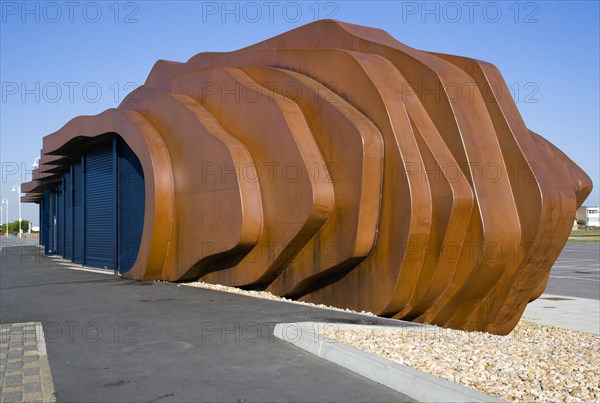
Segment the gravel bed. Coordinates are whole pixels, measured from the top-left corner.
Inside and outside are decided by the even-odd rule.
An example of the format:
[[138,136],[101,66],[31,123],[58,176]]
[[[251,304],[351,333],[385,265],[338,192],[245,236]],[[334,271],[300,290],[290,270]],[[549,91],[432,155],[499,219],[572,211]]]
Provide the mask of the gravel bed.
[[[600,402],[600,336],[561,328],[544,326],[522,319],[514,330],[508,336],[498,336],[480,332],[468,332],[431,326],[417,328],[353,331],[342,330],[324,331],[323,335],[388,359],[407,365],[419,370],[478,390],[505,400],[520,401]],[[371,312],[361,312],[292,300],[263,291],[250,291],[228,286],[198,282],[181,284],[182,285],[203,288],[292,303],[374,316]]]
[[285,302],[333,310],[337,311],[354,313],[372,316],[376,316],[373,313],[365,311],[357,311],[328,306],[321,304],[316,304],[300,301],[293,300],[275,295],[269,292],[263,291],[242,290],[242,289],[234,287],[217,284],[213,284],[201,282],[192,282],[188,283],[179,283],[182,285],[227,292],[261,298],[273,300],[285,301]]
[[506,336],[497,336],[486,333],[459,331],[432,326],[402,330],[326,331],[323,335],[385,358],[401,363],[422,371],[509,401],[541,401],[600,402],[600,336],[553,327],[544,326],[522,319],[513,332]]

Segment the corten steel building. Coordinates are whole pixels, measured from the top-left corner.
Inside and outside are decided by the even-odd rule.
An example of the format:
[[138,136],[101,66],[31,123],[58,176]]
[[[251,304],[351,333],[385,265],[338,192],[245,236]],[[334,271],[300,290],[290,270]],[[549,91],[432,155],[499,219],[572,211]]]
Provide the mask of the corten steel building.
[[590,179],[576,164],[543,137],[527,129],[498,70],[492,64],[464,57],[419,51],[400,43],[383,31],[334,21],[318,21],[235,52],[198,54],[185,63],[157,61],[144,85],[132,92],[122,104],[99,115],[76,117],[57,132],[44,137],[40,166],[31,182],[23,184],[24,200],[40,204],[41,240],[46,252],[86,265],[115,270],[127,277],[140,280],[201,281],[266,290],[278,295],[450,327],[506,334],[516,325],[527,303],[543,293],[551,268],[568,237],[576,210],[593,188]]

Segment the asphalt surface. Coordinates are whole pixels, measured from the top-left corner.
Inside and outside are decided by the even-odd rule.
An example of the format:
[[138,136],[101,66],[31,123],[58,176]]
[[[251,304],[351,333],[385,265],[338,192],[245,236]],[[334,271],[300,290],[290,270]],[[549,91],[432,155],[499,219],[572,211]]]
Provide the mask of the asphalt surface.
[[302,321],[372,321],[367,317],[161,282],[134,282],[109,275],[64,268],[31,246],[3,248],[0,272],[0,323],[41,321],[44,329],[49,360],[58,401],[357,401],[404,401],[406,397],[349,371],[320,359],[272,336],[274,323]]
[[550,277],[546,289],[544,293],[600,300],[600,242],[568,242],[565,246],[559,257],[551,269]]
[[38,245],[39,243],[38,239],[33,239],[13,237],[0,236],[0,249],[6,247],[26,245]]
[[[35,240],[0,237],[2,252],[0,271],[0,323],[40,321],[43,325],[58,401],[400,401],[408,398],[335,365],[323,361],[271,336],[275,323],[305,321],[378,322],[374,318],[160,282],[135,282],[108,275],[68,269],[45,256]],[[568,243],[552,269],[546,293],[600,300],[600,243]]]
[[[600,242],[568,242],[565,246],[559,257],[552,268],[549,280],[545,292],[549,294],[561,295],[600,300]],[[31,239],[23,239],[8,237],[0,237],[0,249],[5,246],[26,245],[35,245],[39,241]]]

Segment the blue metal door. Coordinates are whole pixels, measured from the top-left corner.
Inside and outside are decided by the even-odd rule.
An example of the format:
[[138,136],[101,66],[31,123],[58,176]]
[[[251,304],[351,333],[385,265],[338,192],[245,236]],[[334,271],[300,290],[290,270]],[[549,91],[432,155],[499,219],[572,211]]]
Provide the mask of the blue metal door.
[[86,153],[84,175],[85,182],[84,203],[85,230],[84,265],[112,269],[116,268],[116,171],[115,167],[116,163],[114,144],[96,148]]
[[49,237],[50,241],[49,252],[51,254],[57,254],[58,234],[57,221],[58,223],[58,202],[57,191],[51,191],[50,194],[50,224]]
[[56,227],[57,217],[57,193],[52,191],[45,191],[44,194],[45,236],[46,240],[45,247],[45,254],[56,254],[57,240],[57,231]]
[[82,162],[84,159],[82,156],[82,161],[78,162],[73,165],[73,187],[72,191],[73,203],[73,230],[72,234],[73,238],[73,253],[72,258],[73,262],[83,264],[84,260],[84,195],[84,175]]
[[118,145],[118,252],[118,265],[120,273],[124,273],[131,269],[136,259],[140,244],[144,220],[145,202],[145,190],[143,170],[139,160],[133,152],[124,141],[119,140]]
[[64,258],[69,260],[73,259],[73,199],[72,172],[71,174],[72,167],[70,170],[63,174],[63,200],[64,207],[63,222],[63,240],[64,238],[63,254]]
[[56,254],[61,255],[61,257],[64,253],[63,249],[64,241],[64,199],[63,184],[61,183],[58,188],[57,193],[57,212],[56,216],[57,220],[56,223],[56,231],[57,235],[56,240]]
[[50,213],[50,203],[51,195],[49,190],[45,190],[43,196],[42,202],[41,204],[42,218],[40,223],[41,227],[41,234],[43,239],[44,251],[45,254],[49,254],[51,252],[49,239],[50,227],[50,219],[49,221]]

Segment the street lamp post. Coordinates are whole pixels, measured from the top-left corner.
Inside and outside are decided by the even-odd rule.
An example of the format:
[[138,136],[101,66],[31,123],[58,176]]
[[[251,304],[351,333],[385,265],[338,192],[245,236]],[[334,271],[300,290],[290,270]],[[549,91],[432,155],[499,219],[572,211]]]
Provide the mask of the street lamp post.
[[[8,212],[8,199],[3,199],[1,203],[6,205],[6,222],[7,228],[5,234],[7,237],[8,235],[8,227],[9,223]],[[0,231],[1,233],[1,228]]]
[[12,192],[18,192],[18,201],[19,219],[18,217],[19,223],[19,232],[18,237],[21,238],[22,236],[22,230],[21,225],[22,221],[21,210],[21,190],[19,185],[14,185],[12,189]]

